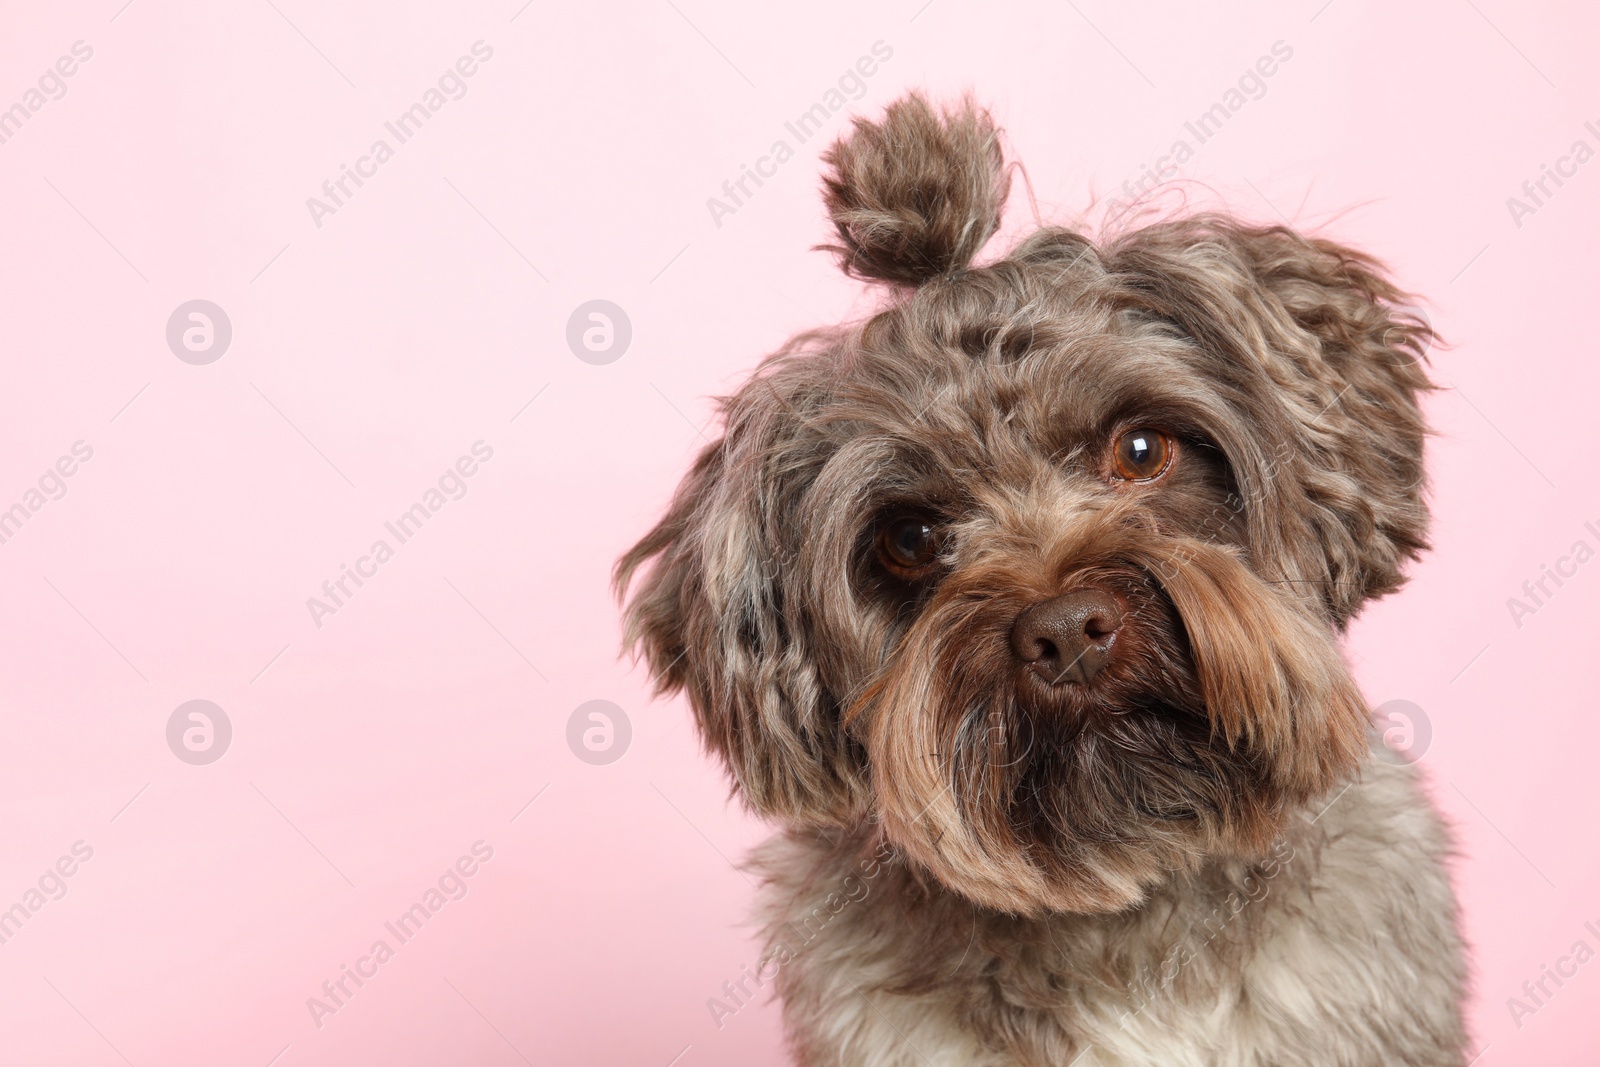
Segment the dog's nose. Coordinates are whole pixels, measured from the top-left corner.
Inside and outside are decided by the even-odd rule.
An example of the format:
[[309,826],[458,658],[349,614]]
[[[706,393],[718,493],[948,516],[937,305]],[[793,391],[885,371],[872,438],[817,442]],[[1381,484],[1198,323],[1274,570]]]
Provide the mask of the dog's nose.
[[1065,682],[1087,683],[1108,661],[1118,632],[1123,622],[1123,612],[1116,599],[1101,589],[1088,588],[1067,593],[1032,605],[1019,615],[1012,628],[1010,638],[1012,649],[1020,661],[1051,686]]

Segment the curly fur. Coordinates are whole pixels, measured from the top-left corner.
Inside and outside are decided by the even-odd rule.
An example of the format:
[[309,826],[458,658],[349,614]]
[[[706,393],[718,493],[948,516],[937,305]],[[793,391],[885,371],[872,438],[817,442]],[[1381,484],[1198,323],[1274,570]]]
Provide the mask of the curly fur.
[[[660,523],[617,564],[630,644],[644,654],[662,691],[686,690],[707,746],[724,760],[746,805],[787,827],[767,856],[770,916],[803,905],[839,856],[886,844],[896,856],[873,900],[782,974],[791,1035],[803,1063],[913,1062],[843,985],[922,1036],[928,1062],[1065,1063],[1091,1044],[1123,1064],[1461,1063],[1461,961],[1438,826],[1403,768],[1374,773],[1366,707],[1339,653],[1337,636],[1365,602],[1400,588],[1403,566],[1426,547],[1420,410],[1428,326],[1396,310],[1405,299],[1372,258],[1332,242],[1214,214],[1167,220],[1101,241],[1046,227],[988,266],[970,264],[996,227],[1006,181],[994,123],[969,103],[942,115],[913,95],[833,148],[825,188],[847,271],[901,286],[901,296],[865,323],[808,333],[770,358],[724,406],[725,434],[701,454]],[[1194,965],[1111,1035],[1106,1013],[1143,997],[1124,967],[1283,846],[1301,856],[1288,892],[1234,929],[1235,955]],[[1006,635],[1028,605],[1081,587],[1106,591],[1128,612],[1108,666],[1090,684],[1046,685],[1018,668]],[[875,531],[912,508],[942,531],[935,569],[925,579],[897,579],[874,556]],[[1129,427],[1162,427],[1179,458],[1157,485],[1120,482],[1107,474],[1108,443]],[[1321,847],[1314,816],[1347,791],[1338,846]],[[1412,1001],[1375,1007],[1368,994],[1393,987]],[[1307,1006],[1322,984],[1337,993],[1323,1009]]]
[[941,275],[963,270],[998,227],[1009,187],[996,127],[987,113],[969,104],[941,116],[921,95],[913,94],[890,106],[880,124],[857,119],[853,137],[839,142],[823,157],[834,173],[824,179],[825,202],[843,244],[829,247],[838,253],[843,269],[855,276],[914,286]]

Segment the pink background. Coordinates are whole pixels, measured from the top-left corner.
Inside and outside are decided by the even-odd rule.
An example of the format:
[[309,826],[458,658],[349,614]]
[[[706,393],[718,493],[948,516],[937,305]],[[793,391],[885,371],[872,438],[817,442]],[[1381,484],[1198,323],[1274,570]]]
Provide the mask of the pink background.
[[[1505,602],[1600,524],[1593,454],[1599,162],[1589,162],[1519,227],[1505,201],[1600,123],[1596,16],[1575,3],[1295,4],[931,3],[760,5],[661,0],[576,12],[542,2],[322,5],[303,1],[12,3],[0,22],[0,108],[17,101],[79,39],[94,55],[1,149],[0,508],[11,506],[79,439],[94,455],[0,550],[5,733],[0,752],[0,909],[18,901],[80,839],[94,853],[0,950],[0,1060],[70,1064],[631,1063],[662,1067],[778,1061],[779,1013],[762,1002],[715,1026],[705,1002],[759,952],[744,923],[753,887],[731,864],[768,831],[730,803],[679,702],[651,702],[642,672],[621,661],[608,567],[657,514],[711,426],[712,402],[793,331],[863,311],[872,299],[809,247],[825,239],[815,156],[847,123],[843,112],[719,227],[705,205],[880,39],[894,51],[847,110],[874,113],[908,87],[975,91],[1001,118],[1047,218],[1069,220],[1153,161],[1280,39],[1294,54],[1181,172],[1190,189],[1254,218],[1317,226],[1385,257],[1455,346],[1435,351],[1432,450],[1437,545],[1406,592],[1366,612],[1349,652],[1371,701],[1413,700],[1433,728],[1423,765],[1461,843],[1457,877],[1474,959],[1473,1031],[1485,1065],[1593,1062],[1600,1054],[1600,962],[1590,963],[1532,1015],[1514,1021],[1506,1001],[1600,925],[1595,658],[1600,562],[1589,562],[1519,627]],[[452,500],[320,629],[305,605],[479,439],[495,451]],[[479,839],[494,857],[320,1029],[306,1004]],[[480,39],[494,50],[466,85],[319,229],[305,204]],[[232,347],[205,367],[179,361],[163,336],[172,309],[195,297],[217,302],[233,322]],[[616,702],[632,720],[632,747],[609,767],[581,763],[564,740],[571,711],[592,698]],[[220,704],[235,732],[220,762],[191,767],[166,746],[167,717],[192,698]],[[626,309],[634,340],[616,363],[590,366],[566,347],[567,316],[596,297]],[[1019,184],[1006,234],[1033,225]]]

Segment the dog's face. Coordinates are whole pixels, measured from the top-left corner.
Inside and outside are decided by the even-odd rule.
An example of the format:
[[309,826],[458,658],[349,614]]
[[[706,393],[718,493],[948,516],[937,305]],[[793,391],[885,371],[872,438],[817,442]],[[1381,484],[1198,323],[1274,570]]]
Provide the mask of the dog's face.
[[1291,809],[1336,785],[1365,752],[1367,713],[1337,650],[1336,636],[1365,600],[1399,587],[1401,563],[1424,547],[1418,365],[1428,327],[1393,310],[1399,295],[1369,258],[1331,244],[1210,215],[1156,224],[1097,245],[1070,231],[1042,229],[997,264],[966,269],[995,226],[1006,189],[995,132],[981,111],[940,116],[914,96],[833,149],[828,194],[848,270],[901,286],[897,300],[863,325],[808,335],[774,358],[726,405],[726,435],[702,454],[663,521],[618,565],[621,585],[654,558],[629,607],[629,637],[644,651],[662,689],[687,689],[709,747],[723,757],[752,808],[800,825],[853,827],[872,822],[929,876],[980,904],[1017,913],[1112,910],[1137,903],[1149,887],[1211,855],[1264,853]]

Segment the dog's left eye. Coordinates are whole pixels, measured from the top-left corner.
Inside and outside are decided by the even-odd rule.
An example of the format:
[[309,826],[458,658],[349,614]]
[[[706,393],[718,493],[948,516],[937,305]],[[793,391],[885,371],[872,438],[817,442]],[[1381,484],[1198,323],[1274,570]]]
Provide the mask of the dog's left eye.
[[938,531],[927,519],[915,516],[902,516],[889,521],[880,529],[877,539],[877,552],[880,559],[889,570],[903,577],[915,577],[928,568],[938,553]]
[[1160,431],[1148,429],[1136,429],[1125,432],[1117,439],[1112,456],[1112,468],[1117,477],[1131,481],[1145,481],[1153,479],[1164,473],[1170,464],[1174,450],[1171,439]]

